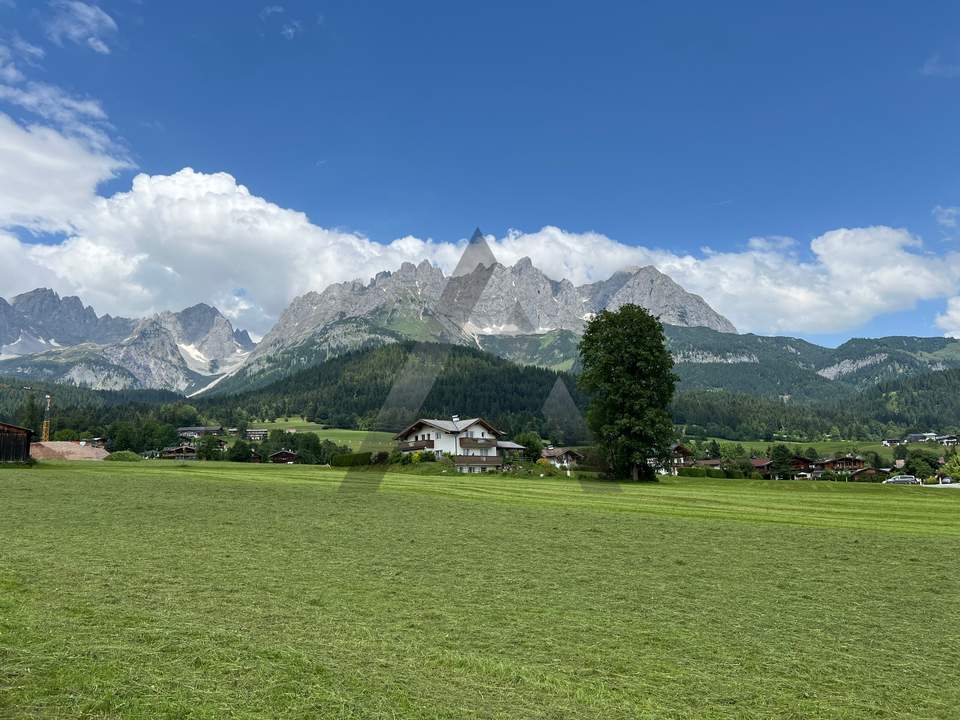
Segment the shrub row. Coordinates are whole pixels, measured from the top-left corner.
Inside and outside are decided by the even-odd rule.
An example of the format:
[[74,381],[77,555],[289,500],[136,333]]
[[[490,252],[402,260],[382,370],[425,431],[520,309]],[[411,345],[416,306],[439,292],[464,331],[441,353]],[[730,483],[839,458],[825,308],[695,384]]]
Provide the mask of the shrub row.
[[[749,476],[738,470],[725,470],[710,468],[695,467],[693,468],[678,468],[678,475],[689,477],[725,478],[730,479],[743,479]],[[760,478],[759,474],[753,473],[748,477],[755,478]]]
[[344,467],[370,465],[372,458],[372,452],[364,452],[360,453],[353,453],[336,455],[331,458],[331,466]]

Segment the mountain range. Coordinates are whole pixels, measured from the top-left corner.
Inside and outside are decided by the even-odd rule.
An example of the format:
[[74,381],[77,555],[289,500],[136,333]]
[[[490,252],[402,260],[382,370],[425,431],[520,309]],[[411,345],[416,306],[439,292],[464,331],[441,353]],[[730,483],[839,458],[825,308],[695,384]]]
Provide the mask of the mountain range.
[[[960,367],[960,341],[944,338],[895,337],[851,340],[837,348],[826,348],[795,338],[738,334],[734,326],[698,296],[687,292],[666,275],[651,266],[617,272],[606,280],[578,286],[565,279],[550,279],[526,257],[508,267],[470,248],[452,276],[425,261],[417,265],[405,263],[396,271],[379,273],[368,281],[341,282],[295,298],[260,342],[255,344],[244,330],[236,330],[217,308],[202,304],[141,319],[102,317],[75,297],[60,298],[53,290],[39,289],[0,302],[0,375],[40,378],[101,389],[165,389],[184,394],[225,395],[261,387],[345,353],[410,340],[474,347],[519,364],[577,372],[577,344],[586,322],[598,312],[631,303],[645,307],[662,320],[682,390],[723,390],[786,400],[836,399],[887,380]],[[480,248],[482,235],[470,240]]]
[[98,315],[76,297],[62,297],[50,289],[37,289],[12,298],[10,302],[0,299],[0,374],[50,380],[98,389],[163,389],[184,393],[199,390],[239,367],[255,346],[246,331],[234,329],[218,309],[205,304],[198,304],[176,313],[166,312],[138,320]]

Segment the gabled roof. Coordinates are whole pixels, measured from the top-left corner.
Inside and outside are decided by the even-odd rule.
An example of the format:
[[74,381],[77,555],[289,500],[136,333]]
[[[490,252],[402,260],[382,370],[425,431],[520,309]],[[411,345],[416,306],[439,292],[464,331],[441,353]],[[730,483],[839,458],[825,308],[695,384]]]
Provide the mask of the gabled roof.
[[574,455],[580,458],[584,458],[582,454],[571,448],[561,447],[559,448],[544,448],[541,453],[542,457],[548,458],[555,457],[559,457],[566,454]]
[[497,441],[497,447],[501,449],[514,450],[523,450],[527,447],[517,443],[510,441]]
[[407,435],[419,425],[426,425],[448,433],[458,433],[466,429],[475,424],[482,424],[495,435],[503,435],[504,433],[496,429],[488,422],[482,418],[478,417],[474,418],[462,419],[458,421],[421,418],[407,427],[396,435],[394,439],[399,439]]
[[268,456],[271,458],[283,454],[287,455],[298,456],[296,452],[289,450],[284,449],[273,453]]
[[26,428],[3,422],[0,422],[0,429],[15,430],[13,431],[24,432],[33,435],[33,430]]

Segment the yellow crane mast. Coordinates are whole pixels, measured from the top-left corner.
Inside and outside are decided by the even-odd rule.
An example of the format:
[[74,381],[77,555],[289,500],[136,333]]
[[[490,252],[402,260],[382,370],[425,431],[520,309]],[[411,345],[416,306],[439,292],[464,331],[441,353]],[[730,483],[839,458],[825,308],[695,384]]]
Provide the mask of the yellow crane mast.
[[41,433],[42,437],[42,442],[50,442],[51,412],[52,396],[48,393],[45,397],[46,402],[45,407]]

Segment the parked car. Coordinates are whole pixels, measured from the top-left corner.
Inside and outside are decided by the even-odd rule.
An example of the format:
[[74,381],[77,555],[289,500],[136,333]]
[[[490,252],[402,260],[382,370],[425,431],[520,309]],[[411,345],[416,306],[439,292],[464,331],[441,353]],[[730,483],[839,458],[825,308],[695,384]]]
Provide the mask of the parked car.
[[950,477],[943,477],[939,479],[939,484],[953,484],[957,482],[954,478]]
[[882,484],[918,485],[922,483],[917,477],[910,475],[898,475],[884,480]]

